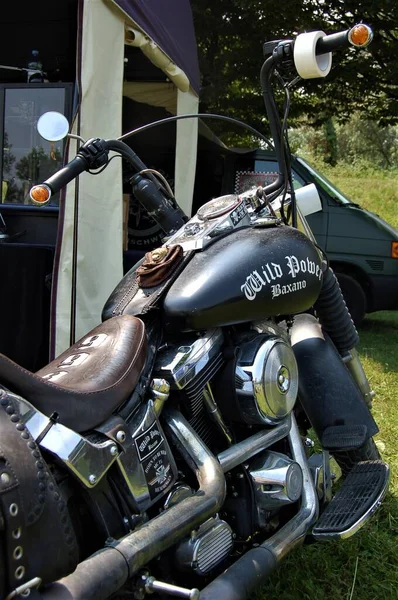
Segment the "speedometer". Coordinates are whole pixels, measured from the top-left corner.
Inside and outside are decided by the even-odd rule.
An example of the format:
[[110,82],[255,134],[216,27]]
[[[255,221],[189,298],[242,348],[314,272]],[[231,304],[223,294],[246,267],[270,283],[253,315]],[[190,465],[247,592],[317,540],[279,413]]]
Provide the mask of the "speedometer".
[[231,194],[219,197],[212,200],[203,205],[197,212],[197,217],[203,221],[210,220],[221,216],[232,211],[241,201],[237,195]]

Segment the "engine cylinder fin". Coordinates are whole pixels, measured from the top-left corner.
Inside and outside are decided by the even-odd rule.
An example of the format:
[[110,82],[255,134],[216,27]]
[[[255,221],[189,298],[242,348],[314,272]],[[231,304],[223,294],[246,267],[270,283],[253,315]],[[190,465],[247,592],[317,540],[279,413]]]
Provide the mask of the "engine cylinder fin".
[[184,391],[191,396],[195,395],[196,392],[202,389],[205,385],[215,374],[221,366],[223,362],[223,357],[221,353],[210,362],[206,365],[194,379],[194,380],[185,387]]

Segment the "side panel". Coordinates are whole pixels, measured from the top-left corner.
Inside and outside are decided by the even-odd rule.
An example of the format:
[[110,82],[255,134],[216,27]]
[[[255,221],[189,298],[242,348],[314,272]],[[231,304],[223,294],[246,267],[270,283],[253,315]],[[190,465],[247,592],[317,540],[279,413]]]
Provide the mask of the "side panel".
[[195,255],[177,280],[171,287],[165,299],[164,306],[166,322],[174,328],[193,330],[246,322],[273,316],[299,313],[311,307],[320,292],[322,276],[320,255],[311,242],[301,232],[289,227],[281,226],[272,228],[247,228],[241,229],[215,242],[204,251]]

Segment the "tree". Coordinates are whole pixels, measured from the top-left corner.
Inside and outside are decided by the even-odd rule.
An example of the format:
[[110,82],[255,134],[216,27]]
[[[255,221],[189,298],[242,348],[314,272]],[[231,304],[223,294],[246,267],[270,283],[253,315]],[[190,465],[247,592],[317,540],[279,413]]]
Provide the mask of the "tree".
[[26,181],[33,185],[45,180],[53,174],[62,165],[62,159],[60,151],[57,149],[50,156],[41,146],[33,147],[29,153],[21,158],[16,165],[16,174],[19,179]]
[[8,133],[5,130],[4,134],[3,161],[3,170],[2,193],[2,202],[12,203],[16,200],[18,192],[18,188],[15,183],[14,178],[11,174],[16,158],[12,151],[12,144],[9,143]]
[[202,78],[201,109],[205,112],[217,112],[237,117],[263,130],[265,114],[259,81],[259,72],[263,61],[262,46],[264,41],[289,37],[298,32],[321,29],[328,33],[346,29],[362,20],[369,23],[375,31],[374,40],[367,51],[350,50],[344,53],[338,52],[334,58],[335,66],[326,80],[308,80],[294,97],[291,112],[292,123],[305,113],[314,124],[324,124],[332,115],[344,120],[355,110],[362,112],[384,124],[398,122],[398,65],[396,59],[398,52],[398,3],[394,0],[292,0],[279,6],[269,0],[192,0]]

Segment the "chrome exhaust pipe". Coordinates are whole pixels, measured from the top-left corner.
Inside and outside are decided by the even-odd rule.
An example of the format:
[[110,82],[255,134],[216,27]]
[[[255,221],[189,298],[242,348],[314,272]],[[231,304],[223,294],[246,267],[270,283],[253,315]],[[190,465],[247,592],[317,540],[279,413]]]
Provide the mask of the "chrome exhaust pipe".
[[189,424],[179,412],[174,410],[165,410],[163,414],[165,426],[184,458],[195,472],[199,483],[199,490],[192,496],[185,499],[145,524],[136,531],[96,553],[79,564],[76,570],[68,576],[56,582],[41,593],[42,600],[105,600],[119,589],[130,578],[151,560],[172,546],[221,509],[225,498],[226,490],[225,478],[219,462],[203,443]]
[[[295,517],[273,536],[260,546],[252,549],[201,592],[201,600],[214,600],[222,597],[243,600],[260,581],[265,581],[272,570],[287,553],[302,541],[317,518],[318,512],[318,502],[301,439],[294,416],[288,417],[275,428],[258,433],[219,454],[218,461],[207,448],[181,414],[173,409],[163,412],[165,427],[184,458],[196,474],[200,489],[191,497],[184,500],[153,519],[131,534],[98,552],[79,564],[75,572],[48,587],[40,593],[43,600],[105,600],[119,589],[129,579],[151,560],[188,535],[196,527],[220,510],[225,498],[225,482],[224,473],[242,463],[279,440],[287,436],[290,443],[293,457],[302,467],[304,481],[301,508]],[[242,593],[242,583],[246,588]]]
[[311,474],[307,463],[307,459],[295,418],[292,413],[291,418],[291,426],[288,438],[294,460],[300,464],[303,472],[303,489],[301,506],[297,514],[276,533],[258,547],[252,548],[222,574],[201,591],[200,600],[218,600],[223,597],[229,600],[243,600],[248,597],[254,588],[266,582],[271,573],[286,554],[302,542],[318,518],[319,504]]
[[275,443],[288,436],[291,429],[291,420],[289,415],[280,423],[271,429],[261,431],[248,438],[237,443],[223,451],[217,456],[222,468],[225,473],[246,461]]

